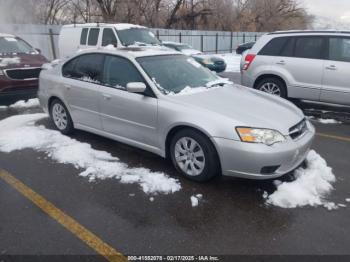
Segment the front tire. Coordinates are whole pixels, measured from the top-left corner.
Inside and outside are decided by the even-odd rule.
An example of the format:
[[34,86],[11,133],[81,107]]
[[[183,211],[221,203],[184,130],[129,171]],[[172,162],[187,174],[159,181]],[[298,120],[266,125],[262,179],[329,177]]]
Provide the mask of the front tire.
[[171,142],[170,147],[170,153],[172,162],[176,169],[185,177],[191,180],[199,182],[205,182],[210,180],[220,173],[220,167],[219,160],[215,148],[210,140],[206,136],[199,132],[191,129],[184,129],[176,133]]
[[74,125],[68,110],[64,104],[58,99],[54,99],[50,105],[50,116],[55,126],[61,133],[66,135],[70,134],[74,132]]
[[284,82],[277,78],[273,77],[270,77],[262,79],[258,84],[257,83],[256,89],[270,94],[278,96],[283,98],[287,98],[287,90],[285,85]]

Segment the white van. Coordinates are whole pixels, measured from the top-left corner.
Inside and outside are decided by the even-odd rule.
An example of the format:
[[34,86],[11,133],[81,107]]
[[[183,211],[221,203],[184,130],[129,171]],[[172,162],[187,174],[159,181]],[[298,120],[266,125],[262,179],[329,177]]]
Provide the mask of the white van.
[[59,37],[59,49],[60,57],[64,58],[72,55],[79,50],[102,47],[109,45],[113,45],[116,47],[124,47],[134,45],[161,45],[161,43],[151,31],[146,27],[130,24],[121,23],[119,24],[93,23],[87,24],[78,24],[66,25],[62,27]]

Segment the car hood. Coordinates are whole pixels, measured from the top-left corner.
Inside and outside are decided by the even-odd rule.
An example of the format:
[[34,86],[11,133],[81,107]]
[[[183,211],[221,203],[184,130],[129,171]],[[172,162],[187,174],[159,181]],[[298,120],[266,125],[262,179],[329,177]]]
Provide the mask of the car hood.
[[224,87],[213,88],[206,91],[190,94],[181,94],[170,96],[172,100],[185,105],[195,107],[199,110],[208,110],[212,112],[226,117],[232,119],[236,126],[242,126],[273,129],[280,131],[284,135],[288,135],[291,127],[302,121],[304,115],[300,109],[288,101],[281,98],[245,87],[236,85],[227,85]]
[[1,54],[0,57],[0,67],[2,68],[11,69],[15,68],[32,67],[41,67],[43,64],[48,62],[48,60],[43,56],[39,54]]

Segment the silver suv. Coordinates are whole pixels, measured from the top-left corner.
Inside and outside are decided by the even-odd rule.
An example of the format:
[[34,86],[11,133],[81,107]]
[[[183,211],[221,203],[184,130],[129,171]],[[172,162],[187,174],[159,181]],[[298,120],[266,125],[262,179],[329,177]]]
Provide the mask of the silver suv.
[[286,98],[293,98],[331,103],[346,105],[350,105],[350,32],[336,31],[287,31],[267,34],[260,38],[253,48],[243,55],[241,65],[241,76],[243,85]]

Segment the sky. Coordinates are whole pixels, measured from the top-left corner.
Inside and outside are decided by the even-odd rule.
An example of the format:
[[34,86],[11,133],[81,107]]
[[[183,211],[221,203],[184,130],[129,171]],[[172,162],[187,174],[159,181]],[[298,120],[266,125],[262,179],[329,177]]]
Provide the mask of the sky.
[[329,17],[339,22],[343,22],[350,23],[350,0],[299,0],[300,3],[304,3],[310,13],[317,16]]

